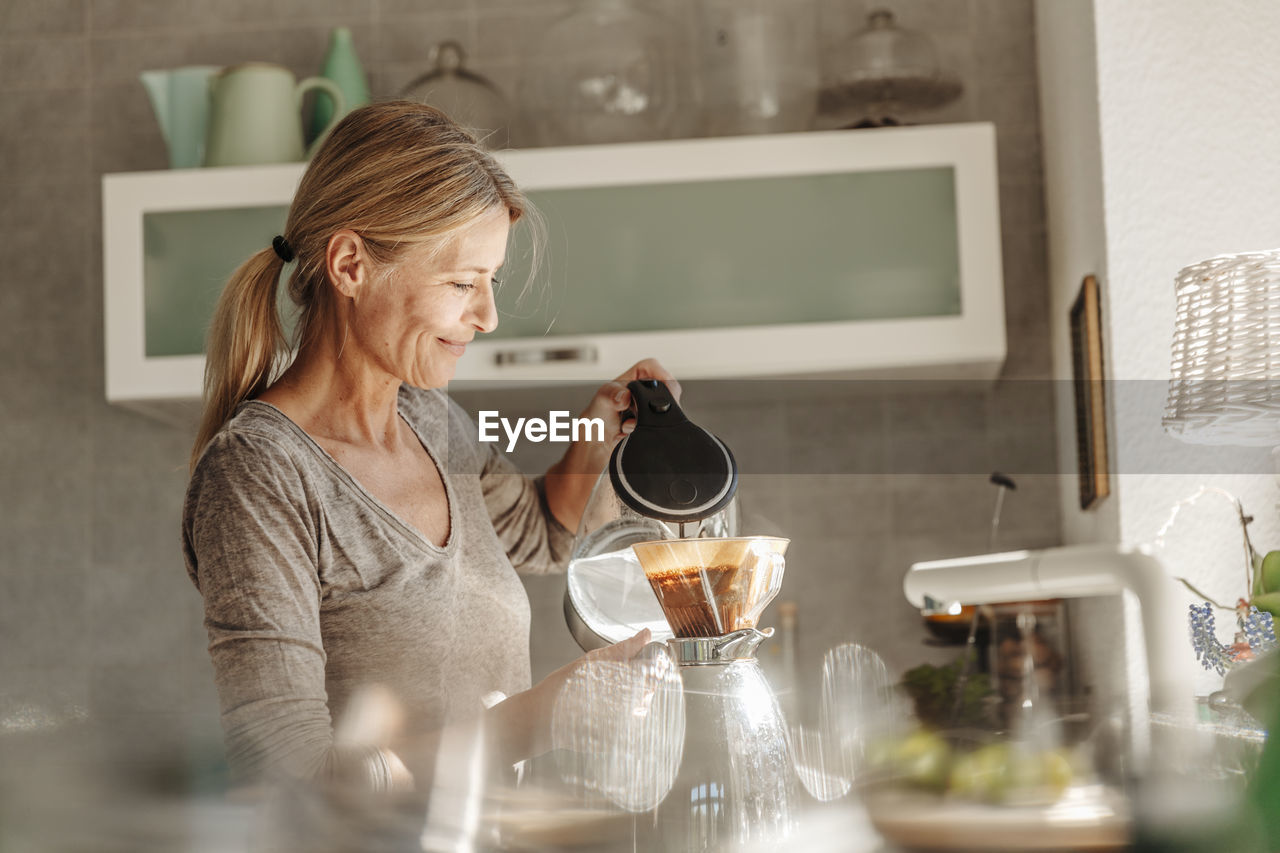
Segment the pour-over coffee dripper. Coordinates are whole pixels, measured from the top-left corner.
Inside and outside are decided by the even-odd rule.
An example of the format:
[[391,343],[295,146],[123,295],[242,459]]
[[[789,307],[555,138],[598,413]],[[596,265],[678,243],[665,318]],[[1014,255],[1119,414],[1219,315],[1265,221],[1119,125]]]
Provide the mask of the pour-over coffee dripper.
[[787,539],[771,537],[745,537],[641,542],[632,546],[676,638],[719,637],[746,629],[755,629],[761,613],[781,588]]
[[653,379],[629,382],[635,418],[635,430],[620,441],[596,483],[586,505],[569,562],[564,611],[572,634],[582,648],[591,650],[624,640],[646,627],[657,641],[674,636],[630,545],[655,540],[736,536],[738,527],[737,466],[732,454],[722,441],[687,418],[665,384]]

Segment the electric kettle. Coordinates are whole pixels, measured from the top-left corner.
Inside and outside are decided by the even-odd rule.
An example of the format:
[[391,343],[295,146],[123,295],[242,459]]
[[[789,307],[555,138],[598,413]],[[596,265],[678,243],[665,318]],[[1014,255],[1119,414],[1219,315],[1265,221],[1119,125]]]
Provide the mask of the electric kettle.
[[669,390],[660,380],[648,379],[630,382],[636,429],[620,441],[594,487],[582,517],[569,563],[564,608],[570,630],[581,647],[588,651],[618,642],[647,627],[657,642],[674,636],[631,545],[644,541],[736,536],[738,527],[737,464],[729,448],[719,438],[690,421]]

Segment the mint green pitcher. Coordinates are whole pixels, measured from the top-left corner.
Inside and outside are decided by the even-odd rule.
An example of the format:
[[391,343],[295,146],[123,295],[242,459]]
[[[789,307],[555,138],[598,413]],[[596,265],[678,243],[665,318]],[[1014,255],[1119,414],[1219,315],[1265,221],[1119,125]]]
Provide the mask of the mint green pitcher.
[[227,68],[210,79],[211,106],[204,166],[250,165],[301,161],[312,152],[305,151],[301,110],[304,93],[312,89],[326,91],[338,107],[332,119],[312,146],[312,150],[321,143],[332,126],[346,110],[342,91],[331,81],[316,76],[297,81],[290,69],[273,63],[248,62]]
[[169,153],[170,167],[176,169],[195,168],[203,165],[210,103],[210,78],[222,69],[216,66],[188,66],[171,69],[143,71],[140,77],[149,97]]

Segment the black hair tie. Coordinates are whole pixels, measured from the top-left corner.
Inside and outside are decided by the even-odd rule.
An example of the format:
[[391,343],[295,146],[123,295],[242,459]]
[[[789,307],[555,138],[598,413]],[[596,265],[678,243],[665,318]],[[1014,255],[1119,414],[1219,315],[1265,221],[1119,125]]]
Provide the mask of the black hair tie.
[[287,241],[282,235],[278,235],[272,239],[272,247],[276,254],[283,262],[288,263],[294,260],[294,253]]

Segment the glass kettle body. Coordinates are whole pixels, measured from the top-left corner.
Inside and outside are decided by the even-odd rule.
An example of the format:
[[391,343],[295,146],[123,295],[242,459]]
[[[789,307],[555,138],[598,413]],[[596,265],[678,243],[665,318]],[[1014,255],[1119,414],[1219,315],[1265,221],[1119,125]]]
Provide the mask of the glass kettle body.
[[569,562],[563,607],[568,626],[579,646],[588,651],[621,641],[648,627],[655,641],[671,637],[670,627],[630,545],[640,542],[695,537],[734,537],[738,531],[738,506],[736,498],[717,514],[696,522],[669,522],[640,515],[617,496],[607,471],[598,478],[583,515]]

